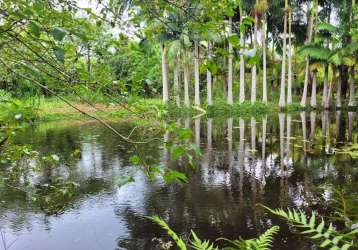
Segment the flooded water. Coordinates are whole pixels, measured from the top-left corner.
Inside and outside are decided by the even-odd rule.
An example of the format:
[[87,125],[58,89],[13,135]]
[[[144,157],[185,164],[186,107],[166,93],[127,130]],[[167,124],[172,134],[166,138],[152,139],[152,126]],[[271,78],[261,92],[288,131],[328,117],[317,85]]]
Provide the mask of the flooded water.
[[[329,213],[332,194],[329,187],[346,186],[358,192],[358,161],[345,154],[337,154],[337,150],[349,144],[356,144],[358,139],[357,118],[355,113],[339,111],[334,113],[304,112],[293,115],[274,114],[258,119],[242,119],[238,117],[218,120],[207,118],[183,119],[178,122],[193,130],[194,136],[193,141],[202,147],[203,156],[196,169],[188,168],[181,159],[171,163],[168,150],[162,143],[169,135],[159,135],[160,139],[140,147],[141,152],[154,164],[170,166],[186,172],[189,178],[188,184],[167,184],[160,180],[151,183],[138,168],[132,166],[129,159],[134,153],[133,147],[112,136],[108,130],[97,124],[43,124],[18,135],[18,142],[29,143],[42,154],[57,154],[65,164],[59,167],[41,170],[35,175],[26,172],[17,178],[18,186],[28,182],[44,185],[59,177],[78,183],[76,194],[68,199],[44,203],[36,202],[19,190],[8,185],[0,186],[0,228],[2,233],[0,250],[6,245],[13,250],[53,250],[74,249],[78,250],[105,249],[159,249],[158,238],[164,241],[169,239],[162,230],[143,216],[158,215],[165,219],[174,230],[185,238],[189,236],[191,228],[203,239],[254,237],[273,225],[280,225],[280,232],[275,241],[275,249],[315,249],[309,241],[290,231],[288,226],[278,218],[267,213],[258,203],[274,208],[281,207],[299,208],[307,211],[317,210],[322,214]],[[134,138],[149,137],[157,135],[149,129],[134,132]],[[126,175],[132,175],[136,181],[119,187],[117,180]],[[134,126],[128,124],[113,124],[121,131],[128,134]],[[71,157],[72,153],[80,148],[81,154],[78,158]]]

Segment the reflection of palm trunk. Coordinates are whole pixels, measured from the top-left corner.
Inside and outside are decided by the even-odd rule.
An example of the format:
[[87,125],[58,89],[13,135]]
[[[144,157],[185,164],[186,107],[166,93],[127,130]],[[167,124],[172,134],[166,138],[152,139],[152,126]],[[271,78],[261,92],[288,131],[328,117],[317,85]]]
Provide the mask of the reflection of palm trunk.
[[207,123],[207,158],[209,168],[211,164],[212,152],[212,122],[213,124],[212,118],[208,118]]
[[227,135],[228,145],[228,155],[229,167],[231,170],[233,162],[232,155],[232,142],[233,136],[232,132],[233,128],[233,118],[228,118],[227,121],[227,127],[228,131]]
[[316,125],[316,112],[311,112],[310,115],[310,122],[311,126],[310,137],[310,149],[311,149],[313,144],[314,144],[315,139]]
[[279,116],[279,127],[280,135],[279,133],[280,145],[280,162],[281,170],[285,169],[284,168],[284,131],[285,127],[284,123],[285,119],[285,115],[284,113],[280,113]]
[[169,131],[167,129],[167,124],[165,124],[165,128],[166,130],[163,136],[164,147],[163,148],[163,164],[166,168],[167,167],[170,159],[169,152],[168,147],[167,149],[166,143],[168,143],[169,139]]
[[266,138],[267,122],[267,115],[263,118],[262,129],[262,159],[263,167],[267,166],[266,165]]
[[287,152],[287,161],[290,161],[291,153],[291,147],[290,143],[291,137],[291,131],[292,119],[290,114],[288,114],[287,117],[287,144],[286,148]]
[[306,113],[304,112],[302,112],[300,113],[302,126],[303,143],[304,154],[306,155],[307,149],[307,138],[306,121]]
[[200,118],[196,118],[195,121],[195,143],[199,148],[200,146]]
[[337,112],[336,110],[336,146],[339,143],[343,142],[342,136],[343,138],[341,131],[342,133],[341,125],[342,121],[341,112],[339,109]]
[[348,142],[352,143],[353,142],[352,131],[353,133],[354,124],[355,112],[348,112]]
[[255,155],[256,149],[256,120],[253,118],[251,118],[251,147],[253,155]]
[[245,131],[245,121],[242,119],[241,118],[239,122],[240,132],[239,153],[239,163],[238,161],[240,174],[239,177],[239,183],[240,201],[240,206],[243,206],[243,193],[244,175],[244,149]]

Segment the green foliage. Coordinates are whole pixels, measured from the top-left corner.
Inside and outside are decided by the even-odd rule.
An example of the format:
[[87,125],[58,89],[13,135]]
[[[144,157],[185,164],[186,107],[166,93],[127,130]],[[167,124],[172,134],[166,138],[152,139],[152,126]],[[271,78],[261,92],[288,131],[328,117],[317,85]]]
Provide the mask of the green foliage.
[[274,237],[274,235],[278,233],[279,231],[279,227],[277,226],[273,226],[261,235],[258,238],[245,240],[241,238],[237,240],[232,241],[225,239],[227,241],[232,245],[224,248],[224,250],[270,250],[272,246]]
[[335,230],[331,222],[327,228],[325,220],[322,217],[319,223],[317,216],[314,212],[309,216],[302,211],[297,211],[293,209],[287,209],[287,211],[280,209],[272,209],[265,207],[268,211],[286,220],[290,224],[294,226],[299,229],[302,234],[307,235],[312,239],[319,241],[321,248],[328,248],[331,250],[344,250],[348,249],[352,246],[352,242],[347,241],[347,237],[351,235],[358,235],[358,229],[353,230],[347,233],[341,233]]
[[[273,240],[274,235],[278,233],[280,227],[274,226],[264,233],[257,238],[245,240],[241,238],[233,241],[221,238],[217,240],[223,240],[231,244],[221,249],[226,250],[270,250],[272,246]],[[153,216],[149,217],[146,217],[158,225],[167,232],[167,233],[174,241],[180,250],[185,250],[190,247],[196,250],[220,250],[213,243],[208,240],[202,240],[198,237],[194,231],[191,231],[192,240],[191,238],[190,243],[189,247],[185,244],[184,240],[173,231],[164,220],[157,216]]]
[[153,216],[149,217],[146,217],[158,225],[167,232],[168,235],[173,239],[177,246],[180,250],[187,250],[186,244],[185,243],[182,238],[175,233],[168,225],[165,221],[158,216]]

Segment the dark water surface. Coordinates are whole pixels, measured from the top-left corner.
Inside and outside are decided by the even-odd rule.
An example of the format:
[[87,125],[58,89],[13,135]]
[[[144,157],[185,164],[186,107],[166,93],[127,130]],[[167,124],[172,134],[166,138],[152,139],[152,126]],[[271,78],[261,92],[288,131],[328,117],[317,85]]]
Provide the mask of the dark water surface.
[[[257,205],[261,203],[271,207],[292,207],[307,210],[318,210],[322,215],[330,210],[329,203],[332,193],[328,186],[349,186],[358,191],[358,161],[345,154],[336,154],[337,149],[358,141],[357,119],[354,112],[343,112],[329,113],[310,112],[293,115],[275,114],[259,119],[241,119],[237,117],[221,120],[203,118],[182,120],[180,122],[193,129],[195,143],[199,144],[203,152],[203,158],[196,170],[188,170],[189,184],[165,184],[161,179],[151,184],[141,171],[131,165],[129,159],[134,153],[133,147],[112,136],[108,130],[97,124],[43,124],[18,136],[18,141],[31,144],[34,149],[44,154],[57,154],[66,165],[19,178],[19,183],[25,181],[44,184],[58,177],[78,183],[78,191],[74,197],[64,203],[60,213],[54,214],[39,205],[20,191],[10,187],[0,187],[0,227],[2,234],[0,249],[4,248],[2,240],[12,244],[11,249],[41,250],[142,249],[160,249],[155,237],[165,241],[169,240],[163,231],[142,216],[157,214],[164,218],[173,229],[186,238],[192,229],[203,239],[215,239],[219,237],[234,239],[240,236],[247,238],[256,236],[275,224],[280,225],[280,232],[275,241],[275,249],[314,249],[309,241],[291,232],[286,224]],[[181,170],[185,169],[183,161],[170,162],[169,152],[163,145],[163,140],[169,135],[160,135],[161,139],[140,147],[143,154],[157,165],[168,165]],[[118,178],[133,174],[135,182],[119,187]],[[124,133],[129,133],[133,127],[129,124],[114,124]],[[151,137],[151,131],[141,129],[137,138],[144,136]],[[82,150],[79,159],[72,159],[71,154],[77,149]],[[326,185],[323,195],[317,188]]]

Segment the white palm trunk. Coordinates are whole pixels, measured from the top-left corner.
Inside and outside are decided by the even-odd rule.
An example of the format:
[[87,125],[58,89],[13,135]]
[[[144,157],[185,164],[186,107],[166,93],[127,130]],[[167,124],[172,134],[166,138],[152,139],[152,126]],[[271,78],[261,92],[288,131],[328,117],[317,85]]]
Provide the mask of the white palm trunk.
[[[251,103],[255,103],[256,102],[257,84],[257,68],[256,64],[254,64],[251,69],[252,76],[251,87]],[[257,41],[258,23],[258,17],[256,13],[255,12],[255,17],[254,34],[253,47],[256,52],[257,50]]]
[[[231,43],[229,41],[228,50],[229,54],[228,59],[228,85],[227,104],[229,105],[233,105],[233,82],[233,59],[233,48]],[[228,33],[229,37],[231,36],[232,32],[232,17],[229,17],[228,27],[229,29]]]
[[197,40],[195,40],[194,45],[194,66],[195,84],[195,91],[194,95],[195,95],[194,99],[194,103],[196,106],[200,106],[200,77],[199,66],[200,68],[199,61],[199,41]]
[[184,63],[184,97],[184,106],[187,108],[189,108],[190,104],[189,90],[190,80],[190,75],[188,62],[188,58],[185,58]]
[[[307,97],[308,89],[308,85],[310,74],[309,70],[310,71],[309,67],[310,61],[309,57],[306,57],[305,77],[304,83],[304,87],[302,96],[301,103],[300,102],[301,107],[306,107]],[[315,5],[311,9],[311,14],[308,27],[308,36],[306,41],[306,45],[307,44],[311,43],[313,30],[314,14]]]
[[263,70],[262,72],[263,76],[262,81],[263,79],[262,85],[263,83],[262,90],[262,99],[265,104],[267,104],[268,100],[267,95],[267,74],[266,55],[266,15],[263,20],[262,37],[262,42],[263,60]]
[[327,101],[329,89],[328,84],[329,65],[326,63],[324,66],[324,85],[323,90],[322,103],[322,107],[325,107],[325,105]]
[[168,84],[168,68],[166,48],[164,44],[162,42],[161,47],[162,65],[162,93],[163,103],[165,104],[167,103],[169,99]]
[[286,106],[285,101],[285,91],[286,85],[285,87],[286,77],[286,53],[287,47],[286,49],[287,30],[287,0],[285,2],[284,27],[283,34],[282,60],[281,75],[280,93],[279,106],[280,107],[282,108]]
[[291,39],[292,33],[292,13],[290,10],[289,14],[288,23],[289,34],[288,43],[288,67],[287,92],[287,104],[292,104],[292,79],[293,81],[292,74],[292,37]]
[[176,104],[179,108],[180,104],[179,87],[179,80],[180,66],[179,57],[177,54],[174,59],[174,94],[176,102]]
[[337,67],[333,66],[332,71],[332,80],[330,81],[328,89],[327,98],[326,98],[324,107],[325,109],[329,109],[330,108],[331,100],[332,96],[333,88],[336,83],[337,78],[336,77],[336,68]]
[[353,65],[351,68],[350,79],[349,90],[350,88],[350,93],[348,106],[351,107],[355,106],[356,105],[355,88],[355,68]]
[[317,97],[316,93],[317,89],[317,70],[314,70],[313,73],[312,85],[311,98],[311,103],[310,103],[312,108],[316,108],[317,106]]
[[[243,103],[245,100],[245,65],[243,51],[244,53],[244,36],[243,32],[240,32],[240,84],[239,103]],[[243,14],[241,6],[240,8],[240,23],[241,23],[243,19]]]
[[[207,102],[209,106],[211,106],[213,105],[212,88],[212,75],[210,71],[211,70],[207,70]],[[208,59],[210,60],[212,57],[212,46],[211,42],[208,42],[208,49],[207,47]]]

